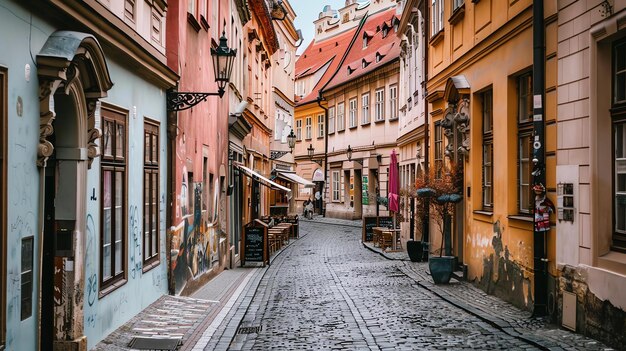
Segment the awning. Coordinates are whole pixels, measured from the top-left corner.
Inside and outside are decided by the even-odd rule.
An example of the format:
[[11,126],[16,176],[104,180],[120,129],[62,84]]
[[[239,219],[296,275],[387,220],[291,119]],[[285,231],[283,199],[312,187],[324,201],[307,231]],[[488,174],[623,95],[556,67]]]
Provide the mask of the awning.
[[262,184],[271,188],[281,190],[289,193],[291,190],[272,181],[252,170],[242,165],[236,165],[238,164],[234,165],[241,170],[247,175],[252,178],[257,180]]
[[307,188],[313,188],[315,184],[301,177],[294,173],[284,172],[277,172],[278,176],[286,180],[304,185],[306,189]]

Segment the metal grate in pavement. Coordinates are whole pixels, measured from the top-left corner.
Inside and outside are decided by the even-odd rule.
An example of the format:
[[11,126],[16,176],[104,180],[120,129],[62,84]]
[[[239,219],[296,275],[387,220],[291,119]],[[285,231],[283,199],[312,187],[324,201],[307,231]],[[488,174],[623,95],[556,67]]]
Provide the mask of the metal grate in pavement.
[[135,337],[131,339],[128,345],[131,349],[146,350],[173,351],[177,349],[181,341],[180,339],[164,338],[138,337]]
[[237,332],[237,334],[248,334],[259,333],[262,329],[262,327],[260,326],[255,326],[253,327],[240,327]]

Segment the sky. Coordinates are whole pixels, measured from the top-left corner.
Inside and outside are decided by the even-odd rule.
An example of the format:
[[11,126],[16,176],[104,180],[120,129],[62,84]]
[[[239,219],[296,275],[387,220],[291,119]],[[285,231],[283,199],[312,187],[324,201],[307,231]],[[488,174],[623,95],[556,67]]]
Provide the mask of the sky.
[[313,38],[314,30],[313,21],[317,19],[319,14],[325,5],[331,5],[334,10],[337,10],[345,5],[345,0],[290,0],[289,2],[297,16],[294,22],[296,28],[302,30],[304,40],[297,52],[299,54],[307,47]]

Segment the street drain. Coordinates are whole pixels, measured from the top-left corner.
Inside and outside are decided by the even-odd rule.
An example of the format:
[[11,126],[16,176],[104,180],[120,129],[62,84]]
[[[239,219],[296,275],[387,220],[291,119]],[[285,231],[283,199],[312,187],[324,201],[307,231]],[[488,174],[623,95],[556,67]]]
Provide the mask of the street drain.
[[255,326],[253,327],[240,327],[237,332],[237,334],[249,334],[258,333],[261,331],[262,327],[260,326]]
[[128,346],[133,349],[142,350],[176,350],[181,343],[181,339],[163,338],[139,337],[135,337],[129,342]]
[[469,335],[470,333],[467,329],[459,328],[439,328],[438,330],[440,333],[449,335],[458,336]]

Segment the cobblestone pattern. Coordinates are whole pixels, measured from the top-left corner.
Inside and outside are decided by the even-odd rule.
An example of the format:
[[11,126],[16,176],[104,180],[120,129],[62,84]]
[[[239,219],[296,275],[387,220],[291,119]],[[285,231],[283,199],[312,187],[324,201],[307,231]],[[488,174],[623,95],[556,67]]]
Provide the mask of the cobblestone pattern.
[[116,330],[95,346],[93,350],[102,351],[108,351],[129,350],[128,344],[133,337],[145,337],[174,338],[181,339],[184,343],[195,331],[204,318],[218,303],[186,297],[166,296],[160,298],[129,321]]
[[230,346],[230,350],[408,350],[431,349],[461,350],[465,349],[490,350],[520,350],[537,349],[533,345],[508,334],[475,316],[443,300],[402,273],[404,262],[388,260],[363,248],[360,242],[360,227],[335,226],[313,220],[301,224],[301,229],[310,234],[298,241],[276,259],[261,281],[256,294],[241,323],[241,327],[261,327],[261,332],[249,334],[237,334]]

